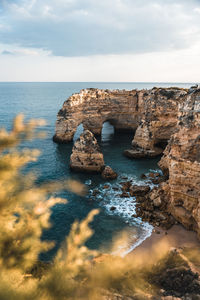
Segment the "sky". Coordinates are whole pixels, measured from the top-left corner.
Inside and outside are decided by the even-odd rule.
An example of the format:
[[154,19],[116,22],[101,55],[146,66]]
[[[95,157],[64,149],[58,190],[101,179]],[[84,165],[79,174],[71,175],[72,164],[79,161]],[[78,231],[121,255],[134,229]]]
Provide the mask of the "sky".
[[0,81],[81,81],[158,82],[200,82],[200,0],[0,0]]

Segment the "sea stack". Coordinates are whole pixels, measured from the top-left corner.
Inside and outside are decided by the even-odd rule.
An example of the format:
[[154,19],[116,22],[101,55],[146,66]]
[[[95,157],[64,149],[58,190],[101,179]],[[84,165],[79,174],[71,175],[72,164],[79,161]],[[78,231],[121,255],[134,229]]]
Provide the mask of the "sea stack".
[[104,168],[104,158],[97,141],[93,134],[93,133],[88,130],[85,130],[81,135],[80,137],[75,143],[73,147],[71,156],[70,157],[70,168],[75,171],[79,172],[100,173],[101,173]]
[[106,166],[103,171],[101,175],[103,179],[108,180],[113,180],[117,178],[118,176],[118,175],[110,166]]

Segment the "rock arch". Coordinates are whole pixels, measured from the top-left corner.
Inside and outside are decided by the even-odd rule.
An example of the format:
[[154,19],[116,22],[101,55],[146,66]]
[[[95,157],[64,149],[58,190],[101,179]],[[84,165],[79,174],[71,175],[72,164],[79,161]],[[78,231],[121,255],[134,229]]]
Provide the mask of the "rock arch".
[[132,148],[124,153],[131,157],[136,157],[155,156],[163,152],[163,148],[156,148],[160,144],[164,145],[170,139],[171,135],[175,132],[178,120],[178,107],[184,100],[188,92],[188,89],[172,88],[154,88],[150,90],[134,90],[130,91],[120,90],[101,90],[92,88],[81,90],[80,93],[72,95],[69,99],[65,101],[57,116],[56,127],[56,131],[54,137],[54,141],[60,143],[66,143],[72,140],[78,126],[82,123],[85,130],[89,130],[96,135],[100,135],[102,131],[103,123],[109,121],[114,127],[116,131],[122,131],[127,130],[132,131],[135,135],[132,144]]
[[86,89],[77,94],[72,95],[68,100],[64,102],[62,109],[58,112],[56,124],[56,132],[54,136],[54,142],[66,143],[72,140],[78,126],[82,123],[85,130],[89,130],[96,135],[100,135],[101,133],[104,122],[109,121],[114,126],[115,130],[128,130],[135,131],[141,118],[141,112],[140,108],[142,105],[138,105],[138,93],[136,90],[130,91],[120,90],[114,91],[91,89]]

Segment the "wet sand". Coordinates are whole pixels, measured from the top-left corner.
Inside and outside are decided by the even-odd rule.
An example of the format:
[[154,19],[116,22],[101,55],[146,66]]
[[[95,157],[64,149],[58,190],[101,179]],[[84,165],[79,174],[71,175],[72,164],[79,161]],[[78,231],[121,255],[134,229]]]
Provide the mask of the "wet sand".
[[183,226],[179,225],[174,225],[173,227],[168,230],[164,230],[160,228],[154,228],[152,235],[148,238],[141,244],[132,251],[127,256],[135,255],[143,253],[147,253],[151,251],[154,246],[158,243],[162,241],[164,241],[168,242],[169,246],[169,248],[184,248],[199,247],[200,249],[200,240],[198,240],[197,235],[195,232],[186,230]]

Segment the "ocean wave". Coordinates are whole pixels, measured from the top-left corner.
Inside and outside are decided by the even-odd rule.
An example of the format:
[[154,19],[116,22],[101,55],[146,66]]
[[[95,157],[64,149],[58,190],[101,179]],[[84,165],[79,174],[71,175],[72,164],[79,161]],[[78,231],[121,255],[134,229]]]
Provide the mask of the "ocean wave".
[[121,174],[115,182],[106,182],[100,185],[96,188],[97,194],[96,192],[94,196],[94,190],[91,189],[89,197],[93,199],[98,202],[100,207],[105,210],[106,214],[119,216],[129,227],[128,233],[128,237],[125,243],[120,244],[116,250],[111,253],[119,255],[125,256],[137,247],[147,238],[152,234],[153,226],[146,222],[142,222],[141,218],[135,216],[136,202],[136,198],[129,195],[128,194],[126,198],[121,196],[122,192],[121,188],[123,182],[131,181],[132,185],[141,185],[148,184],[152,189],[154,185],[149,183],[147,180],[139,180],[136,177],[125,174]]

